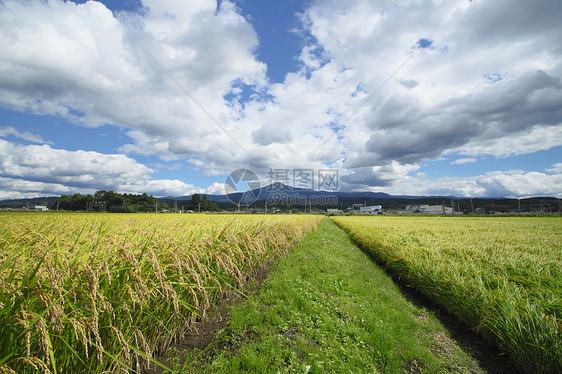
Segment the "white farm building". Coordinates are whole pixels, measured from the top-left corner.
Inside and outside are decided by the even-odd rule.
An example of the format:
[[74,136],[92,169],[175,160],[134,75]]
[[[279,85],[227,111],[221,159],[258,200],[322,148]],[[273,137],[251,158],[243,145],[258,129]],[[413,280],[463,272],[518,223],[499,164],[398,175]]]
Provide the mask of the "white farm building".
[[361,213],[374,214],[378,214],[381,210],[382,212],[382,206],[380,205],[373,205],[371,206],[362,206],[359,208],[359,212]]
[[429,205],[425,204],[427,205],[409,206],[405,210],[410,211],[413,213],[432,214],[453,214],[453,208],[442,205]]

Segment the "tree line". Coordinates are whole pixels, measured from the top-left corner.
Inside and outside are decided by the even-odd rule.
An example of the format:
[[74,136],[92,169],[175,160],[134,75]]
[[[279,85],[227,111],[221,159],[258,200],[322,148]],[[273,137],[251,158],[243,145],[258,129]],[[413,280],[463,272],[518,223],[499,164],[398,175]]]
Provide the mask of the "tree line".
[[191,210],[195,212],[198,211],[219,211],[219,208],[216,202],[207,199],[206,195],[202,195],[202,198],[199,194],[195,194],[191,196],[190,209]]
[[98,190],[94,195],[77,193],[72,195],[61,195],[55,202],[52,207],[54,209],[60,209],[74,211],[103,211],[121,213],[148,212],[165,209],[167,206],[151,195],[145,194],[122,194],[112,191]]
[[[61,195],[53,204],[49,209],[76,211],[98,211],[120,213],[153,212],[169,209],[168,205],[160,201],[153,196],[145,193],[141,194],[122,194],[112,191],[98,190],[93,195],[76,193],[72,195]],[[195,212],[215,211],[219,210],[218,206],[214,201],[208,200],[205,195],[194,194],[191,199],[189,209]]]

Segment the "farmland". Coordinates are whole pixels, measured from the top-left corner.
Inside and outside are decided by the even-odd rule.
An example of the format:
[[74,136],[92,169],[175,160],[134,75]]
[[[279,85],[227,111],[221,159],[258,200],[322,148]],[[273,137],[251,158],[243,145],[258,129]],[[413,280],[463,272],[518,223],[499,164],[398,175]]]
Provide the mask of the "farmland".
[[272,259],[286,252],[308,232],[315,227],[320,218],[312,216],[280,217],[237,216],[122,214],[0,214],[0,372],[115,372],[143,369],[176,338],[194,321],[204,317],[209,308],[231,287],[243,285],[253,272]]
[[[409,306],[384,278],[384,273],[370,267],[370,259],[358,255],[334,221],[354,242],[399,280],[426,295],[509,355],[523,373],[562,373],[562,220],[558,217],[503,217],[330,217],[310,236],[323,216],[303,215],[225,215],[38,213],[0,213],[0,373],[138,372],[161,365],[157,360],[186,330],[200,322],[231,291],[244,286],[261,267],[284,255],[306,236],[310,240],[281,270],[249,309],[243,309],[227,330],[242,338],[248,334],[247,326],[254,324],[251,332],[261,331],[261,345],[253,345],[255,336],[238,352],[253,352],[254,364],[241,355],[227,360],[231,352],[216,353],[213,363],[225,368],[285,365],[293,371],[318,365],[337,370],[346,368],[400,371],[413,365],[428,372],[452,369],[446,357],[434,357],[435,337],[446,336],[436,322],[426,323],[426,312]],[[456,355],[469,365],[455,369],[471,372],[471,359],[461,352]],[[209,361],[197,353],[197,360]]]
[[[445,327],[432,311],[408,298],[386,273],[351,241],[345,232],[327,218],[286,255],[279,259],[260,289],[259,293],[251,294],[230,312],[230,322],[209,345],[178,351],[178,360],[170,365],[179,373],[378,373],[453,373],[482,374],[488,372],[499,374],[513,374],[517,372],[512,363],[472,334],[467,334],[466,340]],[[475,341],[485,346],[484,354],[474,355]]]
[[488,340],[509,354],[522,371],[532,373],[562,373],[562,220],[558,218],[472,218],[416,217],[333,217],[334,221],[347,232],[354,241],[399,279],[420,291],[444,307],[469,326],[477,330]]

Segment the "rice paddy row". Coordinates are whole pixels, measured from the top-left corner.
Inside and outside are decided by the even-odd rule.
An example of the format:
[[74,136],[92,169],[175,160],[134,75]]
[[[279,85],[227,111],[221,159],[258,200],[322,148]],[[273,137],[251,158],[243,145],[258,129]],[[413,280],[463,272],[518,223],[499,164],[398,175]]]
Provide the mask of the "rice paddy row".
[[139,371],[158,362],[153,358],[160,354],[198,318],[204,317],[206,312],[229,287],[244,284],[253,271],[259,269],[263,263],[286,252],[308,232],[315,227],[320,218],[312,216],[229,216],[71,214],[42,215],[32,214],[0,214],[0,366],[0,373],[21,373],[41,371],[46,373]]
[[510,355],[516,364],[524,373],[562,373],[562,218],[455,218],[431,217],[333,217],[334,221],[347,232],[356,243],[380,262],[399,278],[433,299]]

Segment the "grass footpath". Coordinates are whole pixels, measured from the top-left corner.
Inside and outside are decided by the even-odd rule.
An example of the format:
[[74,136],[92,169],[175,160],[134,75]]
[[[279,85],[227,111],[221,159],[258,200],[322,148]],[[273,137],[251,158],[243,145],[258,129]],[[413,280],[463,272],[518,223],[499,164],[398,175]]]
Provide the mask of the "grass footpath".
[[258,293],[232,309],[230,323],[221,331],[210,345],[189,351],[182,367],[176,367],[181,373],[230,373],[234,372],[287,373],[435,373],[443,372],[468,373],[485,372],[471,356],[460,349],[432,313],[409,302],[393,282],[371,259],[352,243],[346,234],[329,219],[324,219],[315,231],[311,233],[285,257],[280,259]]

